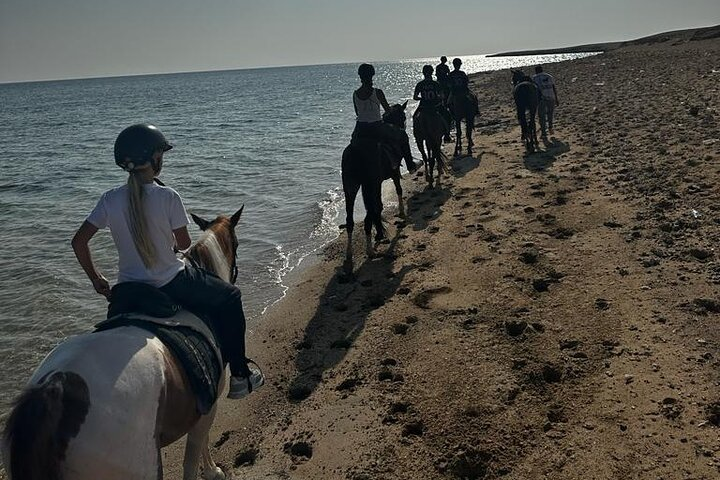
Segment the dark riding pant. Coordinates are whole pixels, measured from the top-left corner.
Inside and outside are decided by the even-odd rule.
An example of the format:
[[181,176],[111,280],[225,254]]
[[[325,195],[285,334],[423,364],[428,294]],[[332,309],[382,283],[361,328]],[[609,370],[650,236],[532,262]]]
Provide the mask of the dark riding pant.
[[220,343],[220,349],[224,359],[229,363],[231,374],[235,376],[249,376],[250,372],[248,368],[245,353],[245,338],[246,322],[243,309],[241,293],[239,288],[202,269],[187,265],[185,269],[177,274],[174,279],[160,289],[180,305],[209,322]]
[[382,121],[378,122],[357,122],[352,135],[353,139],[365,138],[369,137],[390,145],[397,146],[400,150],[401,155],[405,160],[408,170],[412,170],[414,166],[409,141],[409,137],[403,129]]

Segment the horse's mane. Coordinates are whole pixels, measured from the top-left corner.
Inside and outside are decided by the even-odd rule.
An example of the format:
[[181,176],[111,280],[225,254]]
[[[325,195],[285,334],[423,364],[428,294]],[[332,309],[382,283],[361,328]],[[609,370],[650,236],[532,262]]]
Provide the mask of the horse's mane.
[[192,262],[194,262],[199,266],[214,273],[224,280],[230,281],[231,277],[231,267],[227,258],[224,253],[223,245],[220,243],[225,243],[224,239],[220,238],[211,228],[203,233],[201,237],[187,252],[185,256]]

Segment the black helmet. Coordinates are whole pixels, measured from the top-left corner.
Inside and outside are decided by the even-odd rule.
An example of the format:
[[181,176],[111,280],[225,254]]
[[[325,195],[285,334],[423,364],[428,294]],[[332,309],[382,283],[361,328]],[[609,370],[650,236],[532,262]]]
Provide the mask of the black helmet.
[[119,134],[115,142],[114,151],[115,163],[126,171],[131,171],[138,167],[146,164],[152,161],[152,157],[154,153],[160,150],[167,151],[173,148],[159,129],[153,125],[149,124],[137,124],[126,128]]
[[375,70],[373,66],[373,65],[365,63],[364,63],[359,66],[358,70],[358,74],[361,79],[368,78],[370,78],[375,75]]
[[459,58],[454,58],[452,62],[454,66],[460,66],[462,63],[461,59]]
[[427,76],[433,74],[434,70],[433,66],[429,65],[425,65],[422,70],[423,75]]

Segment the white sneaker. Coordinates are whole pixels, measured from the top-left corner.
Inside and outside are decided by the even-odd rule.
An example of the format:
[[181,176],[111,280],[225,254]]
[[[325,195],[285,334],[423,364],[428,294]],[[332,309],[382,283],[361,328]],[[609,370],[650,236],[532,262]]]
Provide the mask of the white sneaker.
[[239,399],[246,396],[264,384],[265,378],[262,372],[253,361],[253,365],[247,365],[250,370],[250,377],[238,376],[231,376],[227,398],[232,399]]

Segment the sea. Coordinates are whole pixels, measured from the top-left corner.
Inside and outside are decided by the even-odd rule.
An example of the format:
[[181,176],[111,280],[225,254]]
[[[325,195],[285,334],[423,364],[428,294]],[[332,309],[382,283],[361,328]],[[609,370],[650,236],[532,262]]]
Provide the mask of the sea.
[[[113,142],[122,128],[137,123],[152,123],[160,128],[175,148],[165,155],[162,180],[181,194],[187,210],[210,220],[219,214],[230,214],[245,206],[237,231],[239,239],[239,281],[250,328],[262,320],[263,312],[286,294],[289,275],[340,234],[339,224],[344,222],[340,159],[355,124],[351,93],[358,86],[357,63],[337,64],[0,84],[0,298],[0,419],[42,358],[65,337],[89,331],[106,314],[106,300],[95,292],[74,257],[69,241],[104,191],[125,182],[127,175],[113,163]],[[409,100],[408,129],[411,133],[412,94],[424,64],[437,65],[438,58],[419,58],[376,63],[375,85],[383,89],[390,104]],[[463,56],[463,70],[470,73],[556,62],[583,57],[588,53],[513,57]],[[90,243],[95,262],[111,282],[116,278],[116,253],[108,231],[100,231]],[[200,230],[191,224],[191,235],[197,239]]]

